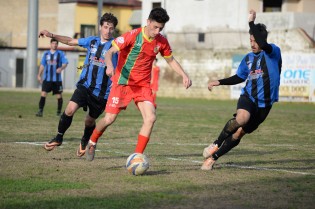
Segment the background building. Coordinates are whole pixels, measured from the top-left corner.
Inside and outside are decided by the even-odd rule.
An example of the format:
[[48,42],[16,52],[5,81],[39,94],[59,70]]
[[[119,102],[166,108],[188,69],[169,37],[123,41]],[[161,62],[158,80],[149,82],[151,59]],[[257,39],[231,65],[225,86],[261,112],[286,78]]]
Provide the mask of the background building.
[[165,96],[217,98],[236,98],[239,94],[240,86],[221,86],[210,93],[207,89],[207,83],[211,80],[229,76],[234,73],[242,57],[250,51],[248,28],[248,13],[250,9],[256,10],[257,14],[256,22],[264,23],[269,31],[268,42],[277,44],[282,49],[283,61],[280,95],[282,100],[314,101],[315,71],[314,35],[315,27],[315,1],[310,0],[194,0],[144,0],[142,4],[142,24],[146,25],[146,19],[151,9],[157,7],[163,7],[168,11],[170,19],[163,31],[171,44],[175,56],[190,75],[193,81],[193,85],[188,91],[182,88],[181,80],[161,58],[161,76],[159,94]]

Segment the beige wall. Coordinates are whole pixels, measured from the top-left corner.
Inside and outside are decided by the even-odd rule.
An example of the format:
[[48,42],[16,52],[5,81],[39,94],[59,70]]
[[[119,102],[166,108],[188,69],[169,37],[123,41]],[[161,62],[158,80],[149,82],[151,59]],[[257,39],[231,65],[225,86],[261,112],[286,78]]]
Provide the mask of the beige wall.
[[9,45],[17,46],[26,45],[27,28],[28,8],[28,2],[26,1],[13,0],[9,1],[5,0],[0,0],[0,17],[1,21],[0,34],[0,38],[4,41]]
[[[38,29],[39,31],[45,29],[46,29],[55,33],[57,32],[58,24],[58,7],[59,1],[57,0],[39,0],[39,8]],[[49,47],[49,39],[44,39],[42,38],[38,40],[38,47],[40,48],[45,47]]]
[[91,25],[95,25],[97,24],[97,20],[98,14],[97,7],[94,5],[89,5],[83,4],[85,5],[77,5],[75,15],[75,32],[80,32],[80,25],[83,24]]
[[262,1],[260,0],[247,0],[248,4],[248,8],[251,9],[253,9],[258,12],[262,12],[263,10],[262,5]]
[[315,1],[313,0],[304,0],[299,3],[300,4],[301,4],[300,8],[302,9],[298,12],[310,12],[314,13],[315,11]]
[[[27,43],[28,13],[28,0],[9,0],[11,1],[4,0],[0,0],[0,17],[1,21],[0,34],[0,38],[7,42],[9,46],[16,47],[26,47]],[[58,6],[58,0],[39,0],[39,12],[38,16],[39,18],[38,25],[38,29],[47,28],[51,30],[56,31],[57,26]],[[42,39],[38,41],[39,47],[48,46],[47,40],[42,40]]]
[[128,8],[122,8],[114,7],[112,8],[104,8],[106,9],[102,11],[105,12],[110,12],[114,14],[118,19],[118,24],[117,28],[119,29],[120,33],[124,33],[132,29],[131,28],[129,25],[129,20],[132,14],[132,10]]
[[[83,5],[79,5],[76,7],[75,26],[75,32],[80,32],[80,25],[83,24],[95,25],[99,23],[97,20],[98,16],[97,12],[97,7],[92,5],[86,5],[81,4]],[[117,29],[122,33],[129,31],[131,28],[129,25],[129,18],[131,17],[132,11],[131,9],[122,7],[103,7],[102,14],[106,13],[104,12],[109,12],[113,14],[118,18],[118,22]],[[95,29],[98,30],[98,27]]]

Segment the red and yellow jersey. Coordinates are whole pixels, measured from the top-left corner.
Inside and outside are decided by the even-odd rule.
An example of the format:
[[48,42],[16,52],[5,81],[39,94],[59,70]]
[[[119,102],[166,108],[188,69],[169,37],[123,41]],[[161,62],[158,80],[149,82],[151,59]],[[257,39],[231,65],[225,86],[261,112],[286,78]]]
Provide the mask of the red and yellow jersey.
[[167,58],[172,56],[172,51],[170,46],[167,40],[163,35],[159,34],[153,39],[151,40],[146,36],[144,32],[144,28],[138,28],[126,33],[119,37],[113,40],[112,45],[116,47],[119,51],[119,55],[118,62],[113,78],[113,82],[119,84],[124,85],[141,86],[150,87],[152,64],[155,59],[157,54],[160,52],[163,57]]
[[151,87],[152,90],[154,91],[158,91],[159,76],[160,72],[160,68],[158,66],[154,66],[152,69]]

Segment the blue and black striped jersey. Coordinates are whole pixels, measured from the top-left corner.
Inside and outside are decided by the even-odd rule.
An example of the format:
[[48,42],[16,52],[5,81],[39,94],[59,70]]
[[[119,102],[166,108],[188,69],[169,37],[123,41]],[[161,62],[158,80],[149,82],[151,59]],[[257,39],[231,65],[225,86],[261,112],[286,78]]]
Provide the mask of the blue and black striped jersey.
[[[86,57],[84,62],[84,66],[80,76],[80,81],[79,79],[78,85],[82,85],[88,89],[92,94],[99,98],[107,99],[110,91],[112,81],[106,74],[105,53],[110,49],[111,45],[112,39],[104,43],[101,43],[100,37],[94,36],[84,38],[80,38],[78,44],[78,45],[83,47],[87,49]],[[118,55],[116,54],[112,57],[112,61],[115,68],[117,64]]]
[[53,53],[52,54],[50,50],[46,51],[45,51],[42,58],[41,63],[44,67],[43,80],[49,82],[61,82],[62,80],[61,74],[56,72],[57,69],[59,68],[64,64],[68,64],[68,61],[63,51],[57,50]]
[[242,88],[241,95],[246,95],[254,102],[260,107],[267,107],[278,101],[279,95],[280,76],[281,72],[282,61],[280,48],[273,44],[269,44],[272,46],[272,52],[269,54],[263,51],[257,54],[252,53],[254,52],[249,53],[244,57],[239,66],[236,74],[241,78],[245,80],[247,79],[246,84],[244,88]]

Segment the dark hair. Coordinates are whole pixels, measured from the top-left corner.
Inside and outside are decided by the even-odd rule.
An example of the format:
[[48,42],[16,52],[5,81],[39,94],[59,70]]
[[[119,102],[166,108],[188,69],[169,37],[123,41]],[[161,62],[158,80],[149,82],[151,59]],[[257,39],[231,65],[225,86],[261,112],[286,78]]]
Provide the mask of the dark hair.
[[116,27],[118,23],[118,19],[111,13],[106,13],[101,17],[100,21],[100,25],[102,26],[104,22],[112,23],[114,26],[115,27]]
[[154,8],[150,13],[148,19],[153,20],[159,23],[165,23],[169,21],[169,17],[166,10],[162,8]]
[[[257,23],[259,24],[255,24],[255,26],[260,33],[262,37],[266,40],[267,40],[268,33],[266,27],[267,26],[261,23]],[[253,35],[252,31],[250,30],[249,29],[249,34],[252,35]]]
[[55,42],[57,42],[57,45],[59,43],[55,38],[51,38],[50,43]]

